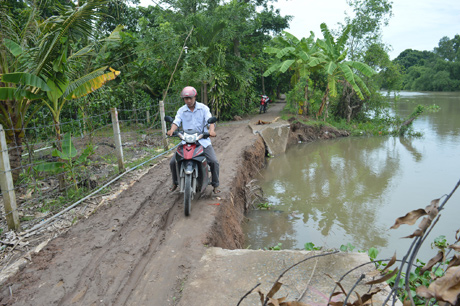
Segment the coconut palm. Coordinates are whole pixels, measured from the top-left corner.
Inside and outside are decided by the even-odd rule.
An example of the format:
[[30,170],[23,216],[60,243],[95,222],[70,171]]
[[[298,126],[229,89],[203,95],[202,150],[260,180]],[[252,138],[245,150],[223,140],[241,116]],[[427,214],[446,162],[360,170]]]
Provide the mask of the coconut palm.
[[365,94],[370,95],[370,93],[366,85],[358,73],[365,76],[369,77],[376,73],[374,70],[367,65],[363,63],[355,61],[345,61],[347,54],[347,50],[345,45],[352,27],[347,26],[340,37],[335,41],[326,24],[322,22],[321,29],[324,39],[318,39],[317,44],[322,51],[323,61],[324,68],[327,74],[327,85],[317,117],[321,115],[325,108],[325,119],[327,116],[327,110],[329,103],[329,97],[335,97],[337,94],[337,83],[341,82],[345,82],[349,84],[360,99],[364,100],[363,90]]
[[285,31],[283,31],[284,36],[279,36],[274,39],[274,43],[281,47],[269,47],[265,48],[265,52],[273,54],[281,61],[274,64],[264,73],[264,78],[275,72],[285,73],[289,69],[294,71],[291,81],[294,85],[304,79],[306,80],[305,89],[305,100],[303,104],[303,109],[302,113],[308,114],[309,103],[308,100],[308,80],[311,72],[320,68],[323,62],[323,58],[320,54],[317,46],[314,40],[314,33],[312,32],[308,38],[303,38],[300,40],[293,35]]

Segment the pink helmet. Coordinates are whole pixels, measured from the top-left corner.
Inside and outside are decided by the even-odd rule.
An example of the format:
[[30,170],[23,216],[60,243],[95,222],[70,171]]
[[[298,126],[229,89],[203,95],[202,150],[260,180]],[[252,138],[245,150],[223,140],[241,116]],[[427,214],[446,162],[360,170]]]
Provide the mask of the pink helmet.
[[195,97],[197,96],[197,92],[195,88],[190,86],[186,86],[181,92],[181,98],[191,97]]

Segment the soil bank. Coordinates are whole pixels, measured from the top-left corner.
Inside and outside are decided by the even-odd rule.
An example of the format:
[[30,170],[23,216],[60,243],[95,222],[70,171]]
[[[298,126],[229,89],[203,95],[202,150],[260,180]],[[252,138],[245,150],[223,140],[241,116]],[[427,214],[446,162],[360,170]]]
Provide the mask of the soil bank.
[[[217,196],[211,193],[211,187],[200,198],[193,201],[191,217],[184,217],[181,193],[168,193],[171,183],[168,157],[147,172],[139,181],[89,218],[80,221],[63,235],[54,239],[40,252],[31,257],[31,262],[1,286],[0,305],[177,305],[181,300],[182,291],[187,285],[188,278],[209,246],[236,249],[243,245],[244,236],[240,225],[244,216],[247,184],[265,164],[265,146],[260,136],[252,134],[247,120],[220,125],[217,130],[218,136],[212,140],[220,163],[221,173],[221,193]],[[332,132],[314,128],[314,135],[304,135],[302,126],[293,127],[291,137],[293,142],[329,137]],[[269,121],[277,117],[284,104],[273,104],[267,113],[250,119]]]

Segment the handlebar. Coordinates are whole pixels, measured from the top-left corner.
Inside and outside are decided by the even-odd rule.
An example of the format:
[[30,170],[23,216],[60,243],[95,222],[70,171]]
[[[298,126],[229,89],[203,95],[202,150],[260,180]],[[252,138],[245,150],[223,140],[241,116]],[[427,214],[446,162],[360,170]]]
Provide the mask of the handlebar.
[[[168,137],[178,137],[182,140],[184,140],[184,137],[182,131],[174,131],[172,136],[166,135]],[[202,134],[198,135],[197,140],[204,139],[206,139],[210,137],[210,136],[209,132],[203,132]]]

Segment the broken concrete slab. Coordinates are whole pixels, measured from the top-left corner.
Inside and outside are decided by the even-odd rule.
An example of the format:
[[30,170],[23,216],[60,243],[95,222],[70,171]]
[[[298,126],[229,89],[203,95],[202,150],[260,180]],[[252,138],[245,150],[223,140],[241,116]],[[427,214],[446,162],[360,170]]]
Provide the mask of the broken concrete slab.
[[[259,294],[254,291],[241,301],[242,297],[259,283],[261,283],[258,288],[264,293],[268,293],[280,275],[289,267],[307,258],[328,252],[316,252],[287,250],[279,251],[249,250],[227,250],[213,247],[208,249],[202,258],[198,267],[188,280],[187,286],[183,292],[179,305],[195,306],[237,305],[241,300],[240,306],[255,305],[261,305]],[[279,281],[283,284],[273,298],[287,297],[287,301],[295,301],[300,297],[299,301],[311,305],[327,305],[329,297],[334,291],[335,281],[339,281],[341,277],[350,272],[340,283],[346,291],[350,291],[361,276],[366,276],[354,290],[362,297],[371,287],[362,284],[372,279],[370,273],[376,272],[366,253],[346,253],[340,252],[336,254],[311,258],[289,270]],[[382,305],[389,291],[389,287],[385,283],[379,285],[383,292],[373,296],[372,305]],[[342,294],[332,297],[332,301],[343,301],[345,296]],[[350,298],[352,303],[357,298],[354,293]],[[402,305],[398,300],[396,305]],[[341,290],[337,287],[334,292]]]
[[251,123],[249,124],[254,134],[260,134],[264,140],[269,154],[272,156],[276,156],[285,152],[287,147],[288,139],[290,128],[289,122],[282,120],[278,120],[265,124],[261,124]]

